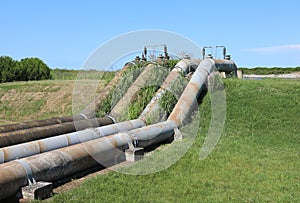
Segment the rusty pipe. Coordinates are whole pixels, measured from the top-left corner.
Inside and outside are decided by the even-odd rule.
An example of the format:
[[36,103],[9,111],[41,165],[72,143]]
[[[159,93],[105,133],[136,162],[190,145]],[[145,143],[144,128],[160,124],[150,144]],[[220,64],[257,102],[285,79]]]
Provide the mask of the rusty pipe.
[[34,178],[37,181],[52,181],[60,179],[64,177],[99,165],[97,161],[93,159],[90,153],[100,158],[103,164],[115,159],[113,158],[123,153],[123,149],[128,147],[128,143],[132,139],[126,134],[120,133],[115,135],[75,145],[68,147],[21,159],[2,164],[0,166],[0,200],[4,199],[13,195],[19,191],[19,188],[28,184],[28,179]]
[[[62,123],[69,122],[73,121],[73,116],[65,116],[63,117],[56,117],[48,119],[31,121],[25,122],[13,123],[15,124],[0,125],[0,133],[10,132],[13,131],[22,130],[30,128],[45,126],[53,125]],[[85,119],[83,116],[79,115],[75,117],[79,120]]]
[[0,133],[0,147],[4,147],[8,146],[22,143],[32,141],[49,137],[63,134],[73,132],[77,130],[82,130],[91,127],[97,127],[112,124],[115,122],[111,118],[107,117],[103,117],[103,118],[92,119],[86,120],[81,120],[73,122],[68,122],[60,124],[32,128],[28,129],[9,132],[4,133]]
[[103,126],[93,129],[88,129],[71,133],[61,135],[29,142],[24,143],[16,145],[0,148],[0,164],[6,162],[13,160],[22,158],[49,151],[73,145],[84,142],[103,137],[111,135],[117,133],[126,131],[145,126],[145,123],[139,119],[134,119],[136,120],[127,121],[110,125]]
[[137,130],[126,133],[120,133],[75,145],[55,150],[9,162],[0,164],[0,200],[4,199],[13,195],[19,190],[19,188],[28,184],[28,179],[32,178],[36,181],[53,181],[96,166],[100,163],[103,165],[108,165],[113,163],[116,157],[124,156],[124,149],[129,149],[129,144],[135,141],[137,136],[141,136],[139,143],[143,143],[144,147],[157,142],[163,139],[157,136],[166,134],[171,135],[175,123],[171,121],[167,122],[173,124],[170,126],[165,126],[162,124],[155,124],[151,127],[146,125],[145,132]]
[[[200,60],[181,59],[175,66],[167,77],[163,83],[161,87],[156,93],[154,97],[151,100],[142,113],[141,112],[140,118],[146,121],[149,120],[158,121],[156,120],[160,121],[161,117],[164,117],[160,114],[165,114],[158,104],[159,100],[162,96],[165,91],[170,89],[172,82],[177,80],[181,78],[180,77],[184,76],[188,73],[193,69],[196,69],[200,62]],[[174,95],[178,97],[181,95]]]
[[170,115],[168,119],[173,121],[176,122],[178,127],[182,126],[188,117],[191,113],[197,106],[197,99],[201,93],[204,87],[207,80],[207,77],[214,71],[215,67],[215,62],[211,59],[204,59],[199,65],[182,94]]

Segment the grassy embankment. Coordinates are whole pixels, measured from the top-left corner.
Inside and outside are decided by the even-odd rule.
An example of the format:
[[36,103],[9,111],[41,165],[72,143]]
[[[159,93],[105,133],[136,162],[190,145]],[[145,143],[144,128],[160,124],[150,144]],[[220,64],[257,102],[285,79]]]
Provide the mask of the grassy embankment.
[[227,101],[227,115],[226,126],[218,145],[210,156],[203,161],[199,161],[199,151],[209,127],[210,117],[210,102],[209,97],[205,97],[204,101],[200,108],[201,116],[200,129],[196,141],[182,159],[168,169],[153,174],[136,176],[113,172],[86,180],[82,185],[70,191],[55,195],[51,201],[56,202],[300,202],[300,175],[299,171],[300,165],[300,121],[299,117],[300,113],[299,103],[300,99],[300,81],[279,80],[245,81],[229,79],[225,81]]
[[108,72],[104,74],[98,71],[92,71],[84,73],[73,70],[52,70],[51,74],[54,80],[20,82],[0,83],[0,124],[8,124],[16,122],[36,120],[39,119],[45,119],[58,116],[72,115],[72,94],[74,87],[74,85],[79,73],[79,77],[83,78],[85,77],[89,79],[100,79],[99,86],[103,86],[111,80],[115,72]]

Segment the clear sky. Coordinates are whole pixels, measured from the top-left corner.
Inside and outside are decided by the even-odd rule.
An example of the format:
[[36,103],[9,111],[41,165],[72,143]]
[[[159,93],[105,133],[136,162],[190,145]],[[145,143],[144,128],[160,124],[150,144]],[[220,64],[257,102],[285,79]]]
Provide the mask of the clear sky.
[[100,45],[121,34],[137,30],[150,29],[161,29],[177,33],[190,39],[200,46],[214,45],[225,45],[229,53],[238,66],[246,67],[265,66],[276,66],[289,67],[300,66],[300,0],[276,0],[222,1],[204,1],[200,0],[190,1],[166,1],[144,0],[134,1],[108,0],[104,1],[54,0],[49,1],[33,0],[2,0],[0,6],[0,16],[1,20],[0,33],[0,55],[8,55],[16,59],[27,57],[39,57],[51,67],[80,69],[90,54]]

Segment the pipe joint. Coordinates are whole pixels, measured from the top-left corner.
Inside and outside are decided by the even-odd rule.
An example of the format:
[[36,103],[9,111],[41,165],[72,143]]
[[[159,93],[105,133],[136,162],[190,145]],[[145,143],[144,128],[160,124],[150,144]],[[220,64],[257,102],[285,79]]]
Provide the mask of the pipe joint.
[[88,118],[85,114],[81,113],[77,114],[81,116],[85,119],[88,120]]
[[129,141],[128,146],[129,144],[129,148],[134,148],[138,146],[138,140],[137,136],[133,133],[129,131],[129,132],[124,133],[127,135],[128,135],[131,141]]
[[19,163],[20,163],[26,172],[28,183],[28,185],[31,185],[36,183],[35,179],[34,179],[32,170],[30,166],[26,161],[22,159],[17,159],[19,160],[15,160]]
[[109,116],[108,114],[104,116],[112,120],[114,125],[115,124],[117,123],[115,119],[116,118],[114,118],[110,115]]

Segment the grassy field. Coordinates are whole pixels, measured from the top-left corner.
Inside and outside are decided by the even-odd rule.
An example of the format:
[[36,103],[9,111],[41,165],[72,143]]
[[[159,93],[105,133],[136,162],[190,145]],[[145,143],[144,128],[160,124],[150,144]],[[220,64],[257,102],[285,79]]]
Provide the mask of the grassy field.
[[72,115],[72,94],[74,81],[68,80],[61,81],[57,80],[47,80],[45,81],[14,82],[0,84],[0,124],[7,124],[15,122],[35,120],[38,119],[44,119],[57,116],[68,115]]
[[114,172],[88,179],[78,187],[70,191],[55,195],[49,202],[300,202],[300,118],[300,110],[299,106],[300,98],[300,81],[278,80],[242,81],[229,79],[225,80],[227,101],[227,114],[226,127],[216,148],[207,159],[199,161],[199,151],[207,132],[210,120],[210,99],[206,96],[200,108],[201,115],[200,130],[195,142],[187,153],[176,164],[165,170],[153,174],[136,176],[122,174]]
[[80,76],[84,76],[89,79],[93,79],[91,78],[98,79],[103,79],[105,78],[109,80],[112,78],[115,72],[110,72],[108,71],[106,72],[94,70],[78,70],[60,69],[51,69],[50,73],[53,80],[75,80]]
[[0,124],[8,124],[18,122],[45,119],[58,116],[72,115],[72,95],[76,81],[77,80],[83,80],[90,81],[95,85],[95,81],[99,82],[97,92],[114,77],[115,72],[107,72],[92,70],[85,71],[81,70],[51,69],[51,74],[52,80],[18,82],[0,83]]

